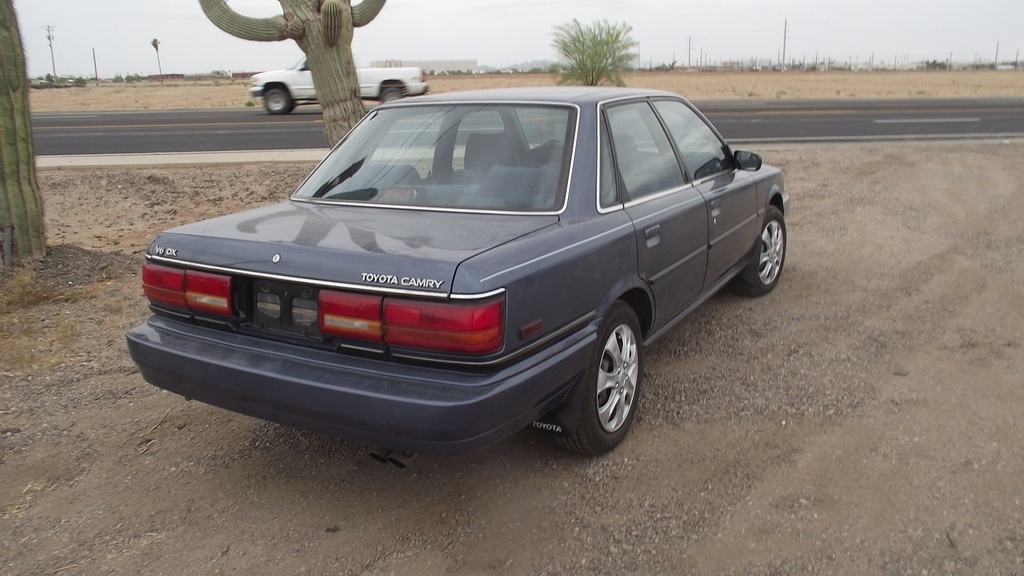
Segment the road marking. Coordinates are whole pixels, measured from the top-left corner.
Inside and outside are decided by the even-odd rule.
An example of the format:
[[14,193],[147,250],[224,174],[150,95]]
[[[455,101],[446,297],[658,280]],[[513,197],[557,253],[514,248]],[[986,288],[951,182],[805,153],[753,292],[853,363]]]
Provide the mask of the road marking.
[[879,119],[873,120],[873,123],[880,124],[902,124],[925,123],[963,123],[980,122],[981,118],[936,118],[932,119]]
[[946,134],[924,135],[876,135],[854,136],[814,137],[782,137],[760,138],[732,138],[728,139],[731,144],[781,144],[790,143],[794,144],[813,143],[863,143],[889,141],[914,141],[943,140],[1019,140],[1024,139],[1024,133],[993,133],[989,134]]

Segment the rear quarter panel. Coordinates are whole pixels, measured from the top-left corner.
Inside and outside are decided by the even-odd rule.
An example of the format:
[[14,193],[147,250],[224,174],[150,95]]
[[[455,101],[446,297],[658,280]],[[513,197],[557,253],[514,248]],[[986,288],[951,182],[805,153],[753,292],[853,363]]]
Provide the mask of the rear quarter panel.
[[[563,331],[574,331],[599,316],[609,303],[627,290],[641,285],[636,273],[636,252],[633,227],[627,215],[620,211],[593,219],[569,223],[561,222],[490,250],[461,264],[456,273],[452,292],[466,294],[483,293],[502,288],[506,290],[506,315],[505,352],[509,353]],[[540,322],[540,329],[532,333],[528,328]]]

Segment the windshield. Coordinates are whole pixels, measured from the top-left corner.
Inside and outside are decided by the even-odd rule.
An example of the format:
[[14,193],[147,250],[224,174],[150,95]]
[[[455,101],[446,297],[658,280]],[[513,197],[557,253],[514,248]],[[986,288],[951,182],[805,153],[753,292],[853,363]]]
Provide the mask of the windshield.
[[298,189],[293,198],[328,202],[450,209],[512,211],[553,211],[562,205],[574,127],[574,108],[561,106],[496,104],[406,106],[371,112],[325,160]]

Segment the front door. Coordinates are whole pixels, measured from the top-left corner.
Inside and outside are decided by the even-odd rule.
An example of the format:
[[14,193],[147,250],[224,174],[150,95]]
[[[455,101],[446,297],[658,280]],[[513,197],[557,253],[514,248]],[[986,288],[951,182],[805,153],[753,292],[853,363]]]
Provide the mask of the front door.
[[721,277],[732,269],[748,254],[759,231],[759,221],[755,180],[749,173],[738,170],[726,144],[701,116],[684,103],[677,100],[655,100],[654,105],[668,130],[683,160],[688,175],[707,202],[709,238],[708,263],[705,288],[713,286]]

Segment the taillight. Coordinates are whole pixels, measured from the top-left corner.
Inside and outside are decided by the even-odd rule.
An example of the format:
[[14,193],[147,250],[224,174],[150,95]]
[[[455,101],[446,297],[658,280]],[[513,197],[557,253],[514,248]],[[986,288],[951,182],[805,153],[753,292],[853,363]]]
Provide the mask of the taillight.
[[174,307],[185,308],[185,270],[144,263],[142,273],[143,291],[145,296],[152,302],[169,305]]
[[232,316],[231,297],[231,278],[226,276],[190,270],[185,273],[185,281],[186,289],[185,298],[188,309],[226,316]]
[[224,316],[232,316],[231,287],[231,277],[192,270],[186,270],[145,263],[142,275],[144,295],[152,302],[209,314]]
[[320,290],[319,305],[320,328],[322,333],[337,336],[380,342],[382,338],[381,309],[382,297],[369,295],[338,292],[327,290]]
[[501,349],[503,330],[503,296],[478,302],[434,302],[321,290],[319,298],[320,329],[323,334],[404,347],[471,354],[483,354]]
[[502,341],[503,321],[503,297],[478,302],[455,302],[435,303],[389,298],[385,300],[383,317],[385,329],[384,334],[385,342],[391,345],[476,354],[492,352],[500,349]]

